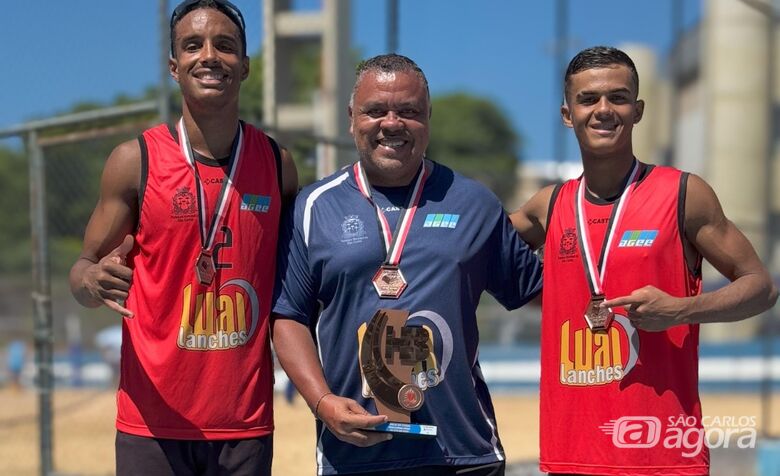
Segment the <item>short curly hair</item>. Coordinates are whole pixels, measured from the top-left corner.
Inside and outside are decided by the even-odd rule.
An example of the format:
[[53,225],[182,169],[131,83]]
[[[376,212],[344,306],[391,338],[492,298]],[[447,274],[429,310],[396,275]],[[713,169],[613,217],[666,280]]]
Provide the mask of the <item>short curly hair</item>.
[[414,61],[407,57],[399,54],[392,53],[388,54],[378,55],[360,62],[356,68],[356,80],[350,98],[350,107],[353,106],[355,93],[364,75],[368,72],[383,72],[387,73],[400,72],[414,73],[421,79],[425,87],[428,98],[430,98],[430,93],[427,79],[423,71]]

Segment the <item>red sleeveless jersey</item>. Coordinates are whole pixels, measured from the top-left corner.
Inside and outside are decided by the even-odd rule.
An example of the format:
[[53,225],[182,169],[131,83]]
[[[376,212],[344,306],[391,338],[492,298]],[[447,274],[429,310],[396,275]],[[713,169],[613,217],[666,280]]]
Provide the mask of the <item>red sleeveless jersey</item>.
[[[193,268],[201,249],[198,201],[194,175],[169,128],[163,124],[143,132],[145,172],[142,176],[140,217],[133,251],[127,259],[134,275],[126,305],[136,317],[124,320],[120,383],[117,398],[117,429],[130,434],[171,439],[209,440],[247,438],[267,435],[273,431],[272,404],[273,378],[268,323],[273,289],[281,200],[277,177],[277,165],[270,141],[261,131],[242,123],[244,135],[241,160],[227,204],[226,216],[216,236],[213,255],[217,270],[211,285],[200,285]],[[198,161],[197,165],[206,194],[207,214],[210,221],[226,172],[216,161],[210,166]]]
[[[563,184],[554,202],[548,225],[544,255],[544,274],[541,360],[540,437],[540,469],[545,472],[614,475],[708,475],[709,456],[701,424],[701,411],[698,393],[698,325],[682,325],[660,332],[646,332],[634,328],[622,308],[616,308],[614,321],[607,333],[591,333],[584,318],[590,294],[576,231],[576,194],[580,179]],[[647,168],[631,194],[613,239],[604,274],[603,290],[607,299],[623,296],[646,285],[652,285],[674,296],[691,296],[701,292],[700,269],[690,270],[686,263],[681,232],[684,202],[685,179],[681,171],[666,167]],[[585,212],[594,260],[598,263],[613,205],[586,200]]]

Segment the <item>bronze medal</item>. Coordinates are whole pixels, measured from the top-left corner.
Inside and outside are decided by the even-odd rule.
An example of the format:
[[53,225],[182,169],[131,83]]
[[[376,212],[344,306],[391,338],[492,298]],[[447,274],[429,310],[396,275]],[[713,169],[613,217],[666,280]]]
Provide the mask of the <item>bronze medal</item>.
[[380,229],[380,234],[385,243],[386,260],[372,278],[372,282],[381,299],[398,299],[406,288],[407,283],[399,268],[402,251],[407,240],[429,171],[424,160],[421,165],[413,188],[409,190],[408,205],[397,222],[395,234],[391,233],[387,220],[381,208],[379,208],[371,197],[371,188],[360,162],[355,163],[353,167],[358,188],[363,196],[368,200],[375,209]]
[[597,333],[603,333],[607,332],[615,315],[611,309],[599,307],[605,300],[604,284],[605,274],[608,269],[607,264],[615,234],[618,229],[625,206],[629,199],[630,193],[634,186],[634,180],[639,174],[639,162],[635,160],[619,199],[613,207],[607,226],[605,238],[600,256],[594,255],[587,227],[588,220],[585,211],[585,176],[582,177],[578,186],[575,200],[576,232],[586,278],[591,296],[589,303],[584,313],[584,317],[591,331]]
[[605,295],[596,295],[591,297],[584,315],[586,321],[591,331],[595,333],[603,333],[607,332],[614,318],[614,313],[608,308],[601,308],[600,305],[605,299]]
[[200,283],[206,286],[212,284],[216,271],[214,261],[211,253],[203,250],[196,260],[195,269],[196,274]]
[[243,125],[239,122],[237,133],[232,146],[229,162],[229,172],[225,179],[218,195],[213,214],[210,221],[207,214],[208,205],[206,196],[190,144],[185,125],[183,116],[177,127],[179,135],[179,143],[181,151],[193,175],[197,192],[199,229],[200,233],[201,251],[196,260],[194,268],[197,279],[203,285],[208,286],[213,282],[216,274],[216,266],[212,255],[215,245],[217,233],[221,228],[229,209],[228,203],[234,189],[233,183],[237,177],[238,166],[240,162],[243,139]]
[[398,299],[407,286],[407,284],[400,270],[397,266],[383,265],[376,273],[372,280],[374,286],[380,298],[389,299]]

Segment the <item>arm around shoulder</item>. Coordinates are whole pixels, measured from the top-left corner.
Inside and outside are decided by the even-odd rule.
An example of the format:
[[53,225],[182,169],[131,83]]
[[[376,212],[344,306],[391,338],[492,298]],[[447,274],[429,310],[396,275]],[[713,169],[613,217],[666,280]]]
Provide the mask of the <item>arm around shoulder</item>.
[[298,181],[297,169],[292,155],[286,148],[280,147],[281,154],[282,176],[282,188],[281,193],[283,202],[286,206],[292,203],[298,191],[299,182]]
[[545,240],[547,225],[547,217],[555,185],[550,185],[542,189],[517,210],[509,215],[514,227],[523,239],[527,243],[535,250],[543,246]]

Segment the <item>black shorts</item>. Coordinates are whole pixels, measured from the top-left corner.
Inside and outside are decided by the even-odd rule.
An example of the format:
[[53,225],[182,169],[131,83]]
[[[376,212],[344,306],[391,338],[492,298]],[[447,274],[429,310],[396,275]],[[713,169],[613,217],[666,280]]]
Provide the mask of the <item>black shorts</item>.
[[506,463],[502,462],[484,464],[478,465],[456,466],[429,466],[414,468],[373,472],[350,474],[344,476],[450,476],[504,476]]
[[116,476],[219,476],[223,475],[238,476],[271,476],[271,470],[273,447],[273,434],[264,437],[230,440],[178,440],[141,437],[117,431],[116,440]]

